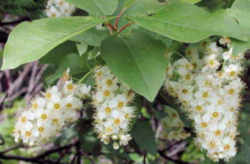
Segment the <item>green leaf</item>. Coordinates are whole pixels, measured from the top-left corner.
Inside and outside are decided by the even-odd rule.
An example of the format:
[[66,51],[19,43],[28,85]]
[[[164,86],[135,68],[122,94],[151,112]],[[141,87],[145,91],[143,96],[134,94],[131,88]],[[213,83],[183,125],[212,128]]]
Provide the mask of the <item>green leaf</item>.
[[46,54],[51,50],[60,44],[73,37],[88,30],[89,29],[105,21],[104,19],[89,17],[70,17],[66,18],[59,18],[41,19],[30,23],[26,22],[21,24],[16,27],[10,35],[7,43],[5,47],[4,52],[3,64],[2,69],[10,69],[18,67],[19,65],[37,60]]
[[80,42],[82,43],[77,43],[76,45],[79,55],[81,56],[87,51],[88,47],[88,45],[84,42]]
[[232,8],[235,9],[243,10],[249,12],[250,6],[250,0],[236,0],[233,4]]
[[97,30],[95,27],[83,33],[72,38],[70,39],[77,42],[84,42],[89,45],[94,46],[100,46],[102,41],[109,36],[109,32],[105,29],[101,30]]
[[130,153],[129,156],[129,158],[135,162],[139,163],[143,162],[143,156],[140,155],[136,153]]
[[192,4],[195,4],[201,1],[202,0],[181,0],[181,1]]
[[87,60],[87,55],[82,55],[81,57],[78,53],[75,43],[73,42],[68,41],[60,45],[51,51],[45,56],[41,59],[41,63],[45,64],[49,64],[55,67],[47,72],[46,71],[47,77],[46,75],[45,80],[47,84],[51,84],[55,81],[62,76],[63,72],[65,72],[69,67],[70,71],[70,74],[74,76],[75,75],[86,72],[88,71]]
[[135,16],[152,14],[164,7],[167,4],[165,3],[161,3],[157,0],[125,0],[127,1],[121,0],[122,3],[124,3],[124,7],[127,8],[127,9],[124,14],[127,15]]
[[165,69],[168,61],[164,57],[165,47],[159,40],[155,40],[145,33],[137,31],[133,31],[129,36],[121,38],[113,37],[109,38],[103,42],[102,47],[102,54],[105,61],[111,70],[119,79],[127,84],[138,93],[142,95],[148,99],[148,100],[153,101],[164,81],[165,77]]
[[118,5],[119,1],[120,0],[66,0],[69,2],[73,4],[79,8],[80,8],[86,11],[91,15],[97,16],[112,15],[113,13],[116,9]]
[[137,120],[131,132],[132,136],[133,137],[135,141],[138,145],[141,151],[142,150],[149,152],[147,153],[156,154],[157,152],[157,147],[156,145],[154,133],[151,127],[149,119],[148,121],[144,120]]
[[196,6],[191,4],[179,2],[174,2],[169,5],[152,16],[144,16],[138,17],[134,16],[128,17],[133,21],[140,26],[150,31],[152,31],[175,40],[182,42],[197,42],[208,37],[212,35],[217,35],[231,37],[241,40],[247,41],[246,33],[250,33],[245,30],[241,30],[241,26],[237,22],[231,14],[229,10],[221,10],[211,13],[202,8]]
[[249,42],[244,42],[237,40],[233,39],[232,41],[233,49],[233,54],[236,55],[240,53],[243,53],[250,48],[250,42],[248,41]]
[[[238,22],[243,29],[249,31],[250,25],[250,19],[249,21],[250,13],[250,0],[236,0],[232,7],[232,9],[230,9],[232,14]],[[247,36],[249,40],[248,42],[244,42],[236,40],[232,40],[232,42],[234,49],[234,53],[237,54],[241,52],[245,52],[246,50],[250,48],[250,34],[247,35]]]

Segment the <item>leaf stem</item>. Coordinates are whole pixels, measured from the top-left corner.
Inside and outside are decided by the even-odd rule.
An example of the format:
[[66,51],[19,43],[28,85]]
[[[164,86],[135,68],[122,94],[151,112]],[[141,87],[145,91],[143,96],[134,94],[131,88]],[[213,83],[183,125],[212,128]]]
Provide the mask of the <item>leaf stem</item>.
[[125,29],[131,25],[133,24],[131,23],[129,23],[125,25],[120,28],[119,33],[120,33],[125,30]]
[[115,32],[116,30],[112,24],[108,23],[105,24],[109,31],[112,36],[114,30]]
[[115,21],[114,27],[117,31],[118,29],[118,25],[121,17],[126,10],[128,8],[123,8],[119,14],[118,15]]
[[82,83],[92,72],[92,70],[91,70],[85,74],[78,82],[78,83]]

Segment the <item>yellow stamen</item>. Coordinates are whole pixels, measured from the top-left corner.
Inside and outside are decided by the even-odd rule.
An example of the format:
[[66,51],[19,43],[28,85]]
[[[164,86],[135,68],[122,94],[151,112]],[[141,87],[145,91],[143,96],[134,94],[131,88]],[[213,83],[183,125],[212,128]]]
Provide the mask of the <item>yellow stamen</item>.
[[54,103],[54,109],[58,110],[58,108],[59,110],[61,106],[59,105],[61,104],[56,103],[55,105]]
[[109,90],[105,90],[103,94],[104,94],[105,97],[111,96],[109,95],[111,94]]
[[38,130],[41,134],[44,130],[44,127],[39,127]]
[[68,108],[72,108],[73,105],[71,103],[67,103],[66,106]]
[[114,82],[110,79],[109,78],[106,82],[107,87],[108,86],[111,86],[113,83]]
[[217,112],[213,112],[212,115],[214,118],[218,118],[219,117],[219,113]]
[[203,98],[207,98],[209,96],[208,92],[203,92],[202,96]]
[[68,84],[67,87],[68,90],[73,90],[74,89],[74,85],[72,84]]
[[203,110],[202,106],[198,105],[194,108],[198,111],[202,111]]
[[117,106],[119,107],[117,108],[123,108],[124,106],[124,102],[120,101]]
[[105,110],[106,113],[109,114],[110,114],[112,109],[110,107],[106,107]]
[[120,119],[115,119],[114,122],[114,124],[118,126],[119,124],[120,126],[120,121],[121,123]]
[[21,118],[21,122],[24,123],[28,120],[27,119],[25,116]]
[[46,120],[48,118],[47,113],[46,115],[45,113],[41,115],[41,119],[44,120]]
[[30,137],[32,135],[31,131],[26,131],[25,134],[26,137]]
[[202,122],[201,125],[202,128],[205,128],[209,125],[205,122]]

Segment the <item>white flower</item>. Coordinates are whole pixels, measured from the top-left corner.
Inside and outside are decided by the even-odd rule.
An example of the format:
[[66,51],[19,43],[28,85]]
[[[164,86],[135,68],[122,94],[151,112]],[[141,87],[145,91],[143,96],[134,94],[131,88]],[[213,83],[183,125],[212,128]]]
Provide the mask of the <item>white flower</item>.
[[24,111],[20,116],[16,124],[14,132],[15,140],[17,143],[20,139],[25,143],[31,145],[36,145],[46,143],[52,138],[56,136],[61,132],[64,127],[78,119],[80,115],[79,116],[78,110],[82,108],[83,105],[81,99],[75,93],[83,92],[76,89],[80,88],[75,84],[68,78],[64,78],[64,83],[61,88],[54,86],[50,88],[41,96],[37,97],[33,99],[30,106],[27,111]]
[[94,104],[96,108],[96,112],[94,117],[95,121],[95,130],[98,134],[98,136],[103,143],[108,144],[113,140],[113,145],[114,149],[118,149],[121,145],[127,145],[129,140],[131,139],[130,135],[128,134],[130,122],[134,115],[134,111],[135,111],[134,107],[128,105],[133,99],[134,95],[126,85],[119,83],[116,77],[112,74],[108,68],[104,66],[105,67],[97,67],[95,71],[96,91],[94,96],[94,100],[93,104]]
[[[185,111],[189,112],[189,117],[193,120],[197,135],[196,142],[201,148],[206,150],[208,156],[215,161],[222,159],[228,160],[236,155],[236,149],[235,140],[237,133],[237,120],[241,99],[241,91],[244,87],[244,83],[240,80],[239,76],[242,70],[241,60],[244,55],[240,54],[236,57],[238,55],[232,55],[233,49],[225,50],[217,46],[215,42],[214,42],[204,46],[199,50],[201,55],[192,52],[188,49],[186,53],[188,52],[190,63],[196,62],[196,57],[192,57],[191,55],[200,56],[199,62],[205,64],[206,66],[195,67],[191,72],[188,68],[184,69],[183,65],[188,62],[184,57],[171,64],[172,68],[168,68],[171,70],[175,66],[179,74],[184,77],[188,73],[192,75],[192,80],[183,80],[184,78],[175,79],[175,82],[168,75],[165,84],[166,90],[173,96],[177,97]],[[168,133],[168,137],[173,134]]]
[[217,69],[220,65],[219,61],[217,59],[217,55],[215,54],[210,54],[212,55],[208,55],[205,59],[205,61],[208,67],[212,69]]
[[211,54],[219,54],[223,52],[221,51],[223,51],[221,47],[218,47],[216,42],[213,42],[209,44],[207,48],[208,53]]
[[226,67],[225,68],[226,77],[232,79],[236,78],[240,73],[242,71],[240,66],[235,64],[232,64]]
[[79,84],[78,87],[76,94],[78,96],[82,98],[90,96],[91,86],[89,86],[85,84]]
[[120,140],[120,145],[124,145],[124,146],[128,144],[128,142],[133,138],[128,134],[126,135],[121,135],[119,136]]
[[48,17],[58,17],[69,16],[75,11],[75,7],[72,5],[63,0],[48,0],[47,5],[45,12]]
[[233,48],[230,48],[230,50],[223,53],[222,55],[224,60],[228,60],[232,58],[232,56]]
[[74,94],[75,91],[77,87],[77,85],[73,84],[73,82],[71,79],[70,81],[66,81],[63,87],[63,93],[67,95],[71,95]]
[[46,103],[45,99],[40,97],[35,98],[33,101],[32,99],[31,105],[31,109],[34,110],[40,109],[45,107]]

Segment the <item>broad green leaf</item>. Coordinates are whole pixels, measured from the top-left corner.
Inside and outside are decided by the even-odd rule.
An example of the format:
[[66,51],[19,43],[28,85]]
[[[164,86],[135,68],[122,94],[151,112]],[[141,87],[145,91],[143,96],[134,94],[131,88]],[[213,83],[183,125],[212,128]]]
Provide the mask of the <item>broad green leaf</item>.
[[231,14],[229,10],[221,10],[211,13],[202,8],[196,6],[191,4],[179,2],[175,2],[170,4],[169,5],[152,16],[144,16],[138,17],[134,16],[128,17],[133,21],[140,26],[150,31],[152,31],[175,40],[182,42],[197,42],[208,37],[212,35],[217,35],[231,37],[245,41],[249,39],[245,35],[250,32],[245,30],[241,30],[241,26],[237,22]]
[[114,37],[109,38],[103,42],[102,47],[102,55],[105,61],[113,73],[121,80],[127,84],[138,93],[142,95],[148,99],[148,100],[153,101],[164,81],[165,77],[165,70],[167,61],[164,57],[165,47],[159,40],[155,40],[145,33],[137,31],[134,31],[131,35],[122,38]]
[[84,42],[80,42],[82,43],[77,43],[76,45],[79,55],[81,56],[87,51],[88,47],[88,45]]
[[137,144],[138,144],[140,150],[147,151],[149,153],[153,154],[157,153],[157,148],[155,140],[155,134],[152,129],[150,123],[150,121],[144,120],[137,120],[132,130],[131,129],[131,134],[136,143]]
[[124,15],[128,15],[135,16],[152,14],[164,7],[167,4],[165,3],[161,3],[157,0],[120,0],[121,5],[119,5],[123,8],[127,9],[124,14]]
[[[236,0],[231,9],[230,10],[232,14],[238,22],[241,27],[242,28],[249,31],[250,27],[250,19],[249,21],[250,15],[250,0]],[[249,33],[247,36],[249,39],[249,41],[245,42],[244,42],[237,40],[233,40],[232,42],[234,49],[234,53],[236,54],[241,52],[245,52],[246,50],[250,48],[250,35]]]
[[249,12],[250,6],[250,0],[235,0],[235,2],[233,4],[232,8],[235,9],[243,10]]
[[99,30],[96,29],[96,27],[93,28],[83,33],[72,38],[70,39],[77,42],[84,42],[89,45],[94,46],[100,46],[102,41],[109,36],[109,32],[105,29]]
[[129,156],[129,158],[135,162],[139,163],[143,162],[143,156],[140,155],[136,153],[130,153]]
[[116,9],[118,5],[119,1],[120,0],[66,0],[69,2],[73,4],[77,7],[82,9],[86,11],[91,15],[97,16],[112,15],[113,13]]
[[21,24],[16,27],[10,35],[4,50],[4,54],[3,63],[2,69],[10,69],[15,68],[20,65],[26,63],[37,60],[43,56],[51,50],[60,44],[73,37],[84,32],[97,25],[104,22],[104,19],[89,17],[70,17],[66,18],[58,18],[42,19],[31,22],[26,22]]
[[200,2],[202,0],[180,0],[187,3],[189,3],[194,4]]
[[51,51],[39,61],[44,64],[49,64],[53,66],[54,66],[52,70],[49,69],[46,73],[45,80],[47,84],[51,84],[55,81],[62,76],[63,72],[65,72],[69,67],[70,71],[70,74],[74,76],[75,75],[86,72],[88,71],[87,60],[87,55],[82,55],[81,57],[78,53],[75,43],[73,42],[68,41],[60,45]]
[[241,41],[233,39],[232,41],[233,49],[233,54],[236,55],[240,53],[244,53],[246,50],[250,49],[250,41],[246,42]]

